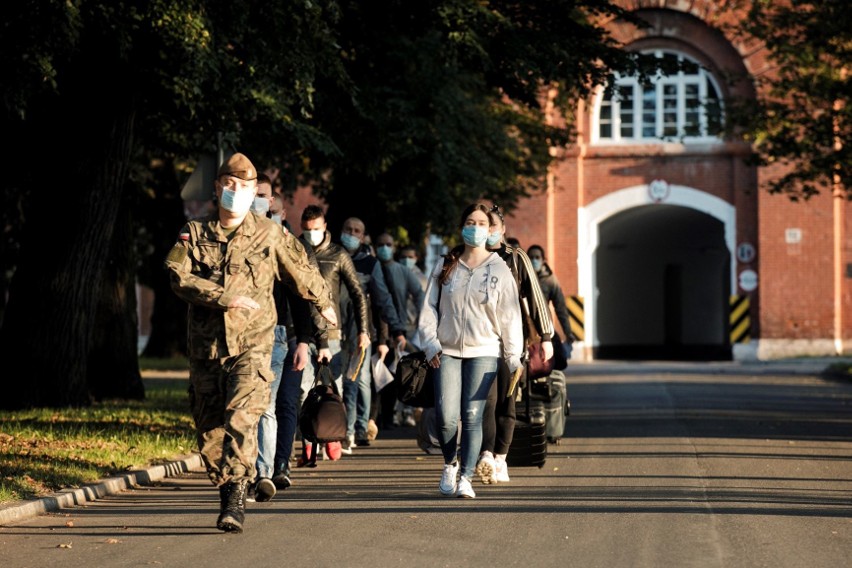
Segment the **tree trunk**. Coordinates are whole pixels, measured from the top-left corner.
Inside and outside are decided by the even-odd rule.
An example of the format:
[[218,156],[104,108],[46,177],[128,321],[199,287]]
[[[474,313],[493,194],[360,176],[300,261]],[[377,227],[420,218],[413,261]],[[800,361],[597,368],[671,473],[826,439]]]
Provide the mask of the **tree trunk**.
[[145,392],[136,355],[138,339],[138,322],[135,288],[136,260],[134,237],[134,225],[130,212],[129,198],[125,196],[111,244],[108,263],[105,268],[89,360],[88,381],[89,390],[94,399],[99,400],[110,398],[133,399],[144,400]]
[[[78,81],[82,87],[75,93],[72,86],[66,91],[68,104],[45,105],[46,112],[30,117],[23,126],[11,175],[28,176],[37,196],[28,212],[23,238],[19,265],[10,287],[9,299],[0,334],[0,359],[9,367],[24,368],[22,373],[4,373],[4,392],[0,400],[0,407],[9,409],[90,405],[91,398],[87,382],[88,364],[101,289],[101,284],[127,175],[133,134],[133,98],[121,94],[116,87],[122,82],[109,81],[110,89],[91,86],[104,83],[101,75],[98,81]],[[82,132],[95,143],[85,146],[79,139]],[[129,356],[136,357],[135,345]]]

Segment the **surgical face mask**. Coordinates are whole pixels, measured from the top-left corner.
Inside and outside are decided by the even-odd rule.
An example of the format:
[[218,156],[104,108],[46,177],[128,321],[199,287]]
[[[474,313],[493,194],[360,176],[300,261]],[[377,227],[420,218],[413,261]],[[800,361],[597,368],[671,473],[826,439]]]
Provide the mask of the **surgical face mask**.
[[416,260],[414,258],[410,257],[404,257],[400,259],[400,263],[407,268],[412,269],[414,268],[416,264]]
[[377,248],[377,256],[381,261],[386,262],[392,259],[393,250],[390,245],[379,245]]
[[317,246],[323,241],[324,237],[324,230],[316,229],[314,230],[306,230],[305,232],[307,239],[313,246]]
[[254,213],[263,216],[268,212],[269,208],[269,200],[263,197],[255,197],[252,203],[250,210]]
[[462,230],[462,235],[464,242],[468,245],[475,247],[481,247],[485,245],[488,237],[488,228],[474,225],[467,225]]
[[279,214],[272,214],[271,217],[272,221],[279,225],[283,224],[282,223],[282,216]]
[[248,213],[254,200],[254,192],[246,190],[236,191],[224,189],[222,193],[221,204],[223,208],[238,215],[243,215]]
[[353,252],[359,248],[361,244],[360,239],[348,233],[343,233],[341,236],[341,242],[348,251]]
[[532,258],[531,261],[532,266],[536,272],[540,271],[543,265],[543,260],[539,258]]
[[502,230],[497,232],[493,232],[488,235],[486,243],[489,247],[497,245],[501,241],[502,235]]

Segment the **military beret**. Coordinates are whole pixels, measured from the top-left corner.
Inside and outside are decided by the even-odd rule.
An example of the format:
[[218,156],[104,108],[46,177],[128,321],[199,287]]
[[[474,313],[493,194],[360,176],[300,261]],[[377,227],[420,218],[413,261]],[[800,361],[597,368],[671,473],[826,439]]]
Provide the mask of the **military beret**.
[[257,179],[257,171],[249,159],[243,153],[236,153],[221,165],[218,171],[217,177],[224,175],[230,175],[246,181]]

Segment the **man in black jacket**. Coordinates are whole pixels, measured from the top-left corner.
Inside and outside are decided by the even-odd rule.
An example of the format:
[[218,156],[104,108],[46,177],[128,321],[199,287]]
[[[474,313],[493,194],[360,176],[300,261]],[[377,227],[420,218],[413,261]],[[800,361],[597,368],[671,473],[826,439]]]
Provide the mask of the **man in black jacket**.
[[[347,338],[358,345],[366,347],[370,345],[368,307],[354,266],[348,253],[340,246],[332,242],[327,230],[323,210],[315,205],[310,205],[303,211],[301,219],[302,234],[300,238],[306,249],[313,253],[319,265],[320,272],[332,294],[334,311],[340,316],[340,291],[345,288],[355,307],[356,317],[355,337]],[[299,335],[292,343],[293,363],[286,371],[283,380],[292,388],[282,388],[280,392],[288,398],[287,403],[298,408],[312,385],[317,372],[319,360],[329,364],[341,396],[345,391],[343,384],[341,343],[344,338],[341,324],[336,327],[328,326],[326,334],[314,336]],[[297,425],[288,423],[285,428],[279,429],[279,442],[275,457],[282,471],[291,455]],[[331,459],[339,459],[341,453],[350,454],[354,441],[354,430],[341,447],[335,442],[326,445],[326,456]],[[305,314],[299,312],[308,308],[304,304],[293,308],[294,319],[306,320]],[[306,454],[307,444],[303,443],[303,459]],[[305,460],[301,459],[297,465],[305,464]]]

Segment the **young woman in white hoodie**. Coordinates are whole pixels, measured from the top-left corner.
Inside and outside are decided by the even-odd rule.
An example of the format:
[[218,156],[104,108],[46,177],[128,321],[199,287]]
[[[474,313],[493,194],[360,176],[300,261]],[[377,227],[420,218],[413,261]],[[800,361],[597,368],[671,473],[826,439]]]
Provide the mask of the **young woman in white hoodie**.
[[[444,466],[439,488],[442,494],[468,498],[476,497],[471,485],[482,440],[482,415],[489,390],[496,377],[499,358],[503,357],[511,372],[520,367],[523,346],[522,323],[516,282],[510,270],[501,257],[485,248],[490,226],[489,209],[485,204],[478,203],[468,206],[462,214],[460,227],[464,245],[453,249],[430,275],[418,328],[422,347],[431,366],[435,369],[435,392],[436,408]],[[461,441],[457,446],[458,421],[461,421]]]

